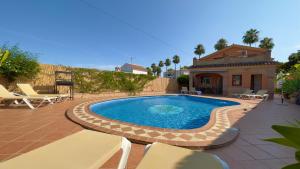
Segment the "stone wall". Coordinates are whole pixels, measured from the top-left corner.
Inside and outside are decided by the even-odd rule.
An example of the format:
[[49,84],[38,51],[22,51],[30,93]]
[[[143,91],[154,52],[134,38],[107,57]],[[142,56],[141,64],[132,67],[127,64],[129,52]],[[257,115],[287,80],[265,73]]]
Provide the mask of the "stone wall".
[[[34,86],[35,89],[40,91],[40,93],[54,93],[55,71],[66,71],[68,67],[59,65],[41,64],[40,63],[41,70],[40,72],[34,80],[28,81],[23,81],[21,82],[29,83]],[[143,93],[156,92],[161,93],[171,93],[178,92],[178,87],[176,79],[162,78],[157,78],[152,81],[151,81],[147,84],[146,85],[143,91]],[[60,93],[64,93],[68,91],[68,87],[63,87],[59,88]],[[5,83],[3,79],[0,78],[0,82],[1,84]],[[115,92],[118,93],[120,92]]]

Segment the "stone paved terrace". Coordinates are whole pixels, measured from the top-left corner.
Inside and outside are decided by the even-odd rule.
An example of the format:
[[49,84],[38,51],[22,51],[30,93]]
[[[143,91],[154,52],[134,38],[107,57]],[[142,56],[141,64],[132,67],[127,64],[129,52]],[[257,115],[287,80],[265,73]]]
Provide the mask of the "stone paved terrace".
[[[271,143],[262,141],[263,138],[277,137],[278,135],[270,128],[272,124],[280,124],[292,122],[296,119],[300,119],[300,106],[292,104],[281,105],[279,99],[273,100],[262,103],[256,108],[251,111],[246,113],[236,112],[230,112],[229,118],[233,126],[240,128],[240,134],[235,142],[222,148],[206,151],[216,154],[226,161],[232,169],[278,169],[285,165],[295,162],[294,157],[294,150]],[[83,129],[82,127],[68,120],[65,115],[66,109],[77,104],[87,101],[89,99],[77,99],[74,101],[67,101],[63,103],[42,107],[36,110],[30,110],[26,108],[9,108],[0,107],[0,161],[4,161],[59,139]],[[142,158],[144,145],[134,144],[129,158],[128,165],[128,169],[134,169]],[[99,168],[106,169],[116,168],[118,160],[120,156],[120,151],[110,159],[105,165]]]

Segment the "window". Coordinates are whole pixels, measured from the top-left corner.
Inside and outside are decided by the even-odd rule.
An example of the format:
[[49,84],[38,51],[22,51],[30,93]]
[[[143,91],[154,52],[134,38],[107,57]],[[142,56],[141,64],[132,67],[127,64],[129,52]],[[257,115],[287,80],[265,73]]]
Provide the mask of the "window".
[[232,86],[241,86],[242,84],[242,75],[232,75]]

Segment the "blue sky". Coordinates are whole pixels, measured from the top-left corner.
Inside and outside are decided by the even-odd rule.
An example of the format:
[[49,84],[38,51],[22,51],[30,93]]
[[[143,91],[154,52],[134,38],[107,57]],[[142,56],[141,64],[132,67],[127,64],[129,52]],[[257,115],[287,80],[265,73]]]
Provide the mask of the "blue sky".
[[261,38],[266,36],[274,38],[275,46],[272,55],[276,60],[286,61],[289,54],[300,49],[300,0],[209,0],[205,1],[195,0],[142,0],[50,0],[46,1],[34,0],[2,0],[0,13],[1,17],[0,26],[0,44],[8,43],[11,45],[18,44],[21,48],[38,54],[39,61],[43,63],[71,65],[69,66],[91,67],[103,69],[111,69],[116,66],[130,61],[131,56],[134,63],[146,66],[177,54],[181,57],[181,66],[190,65],[194,56],[193,52],[194,48],[198,43],[202,43],[206,49],[206,54],[213,52],[215,42],[221,37],[226,38],[230,43],[242,44],[242,37],[245,31],[251,28],[259,29]]

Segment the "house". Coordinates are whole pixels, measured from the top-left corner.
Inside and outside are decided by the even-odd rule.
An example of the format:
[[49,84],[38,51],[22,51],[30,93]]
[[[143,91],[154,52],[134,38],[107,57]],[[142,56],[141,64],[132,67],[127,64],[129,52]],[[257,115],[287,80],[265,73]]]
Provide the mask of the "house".
[[199,59],[194,58],[193,65],[189,68],[190,72],[190,80],[189,87],[195,87],[196,89],[208,94],[214,94],[226,96],[231,96],[236,93],[242,93],[246,89],[251,89],[255,91],[255,92],[261,89],[267,90],[272,98],[273,94],[274,88],[274,81],[276,77],[275,69],[278,63],[271,58],[271,51],[266,49],[259,48],[239,45],[233,45],[208,55]]
[[188,69],[184,69],[176,70],[176,71],[172,69],[171,70],[167,70],[167,71],[163,73],[163,77],[168,78],[175,78],[175,74],[176,72],[176,77],[179,77],[181,75],[189,75],[189,71]]
[[136,74],[145,74],[146,76],[147,72],[147,69],[146,69],[143,67],[139,65],[134,64],[130,64],[126,63],[122,66],[121,67],[121,71],[124,72]]
[[116,68],[115,66],[115,72],[121,72],[121,68],[117,66]]

